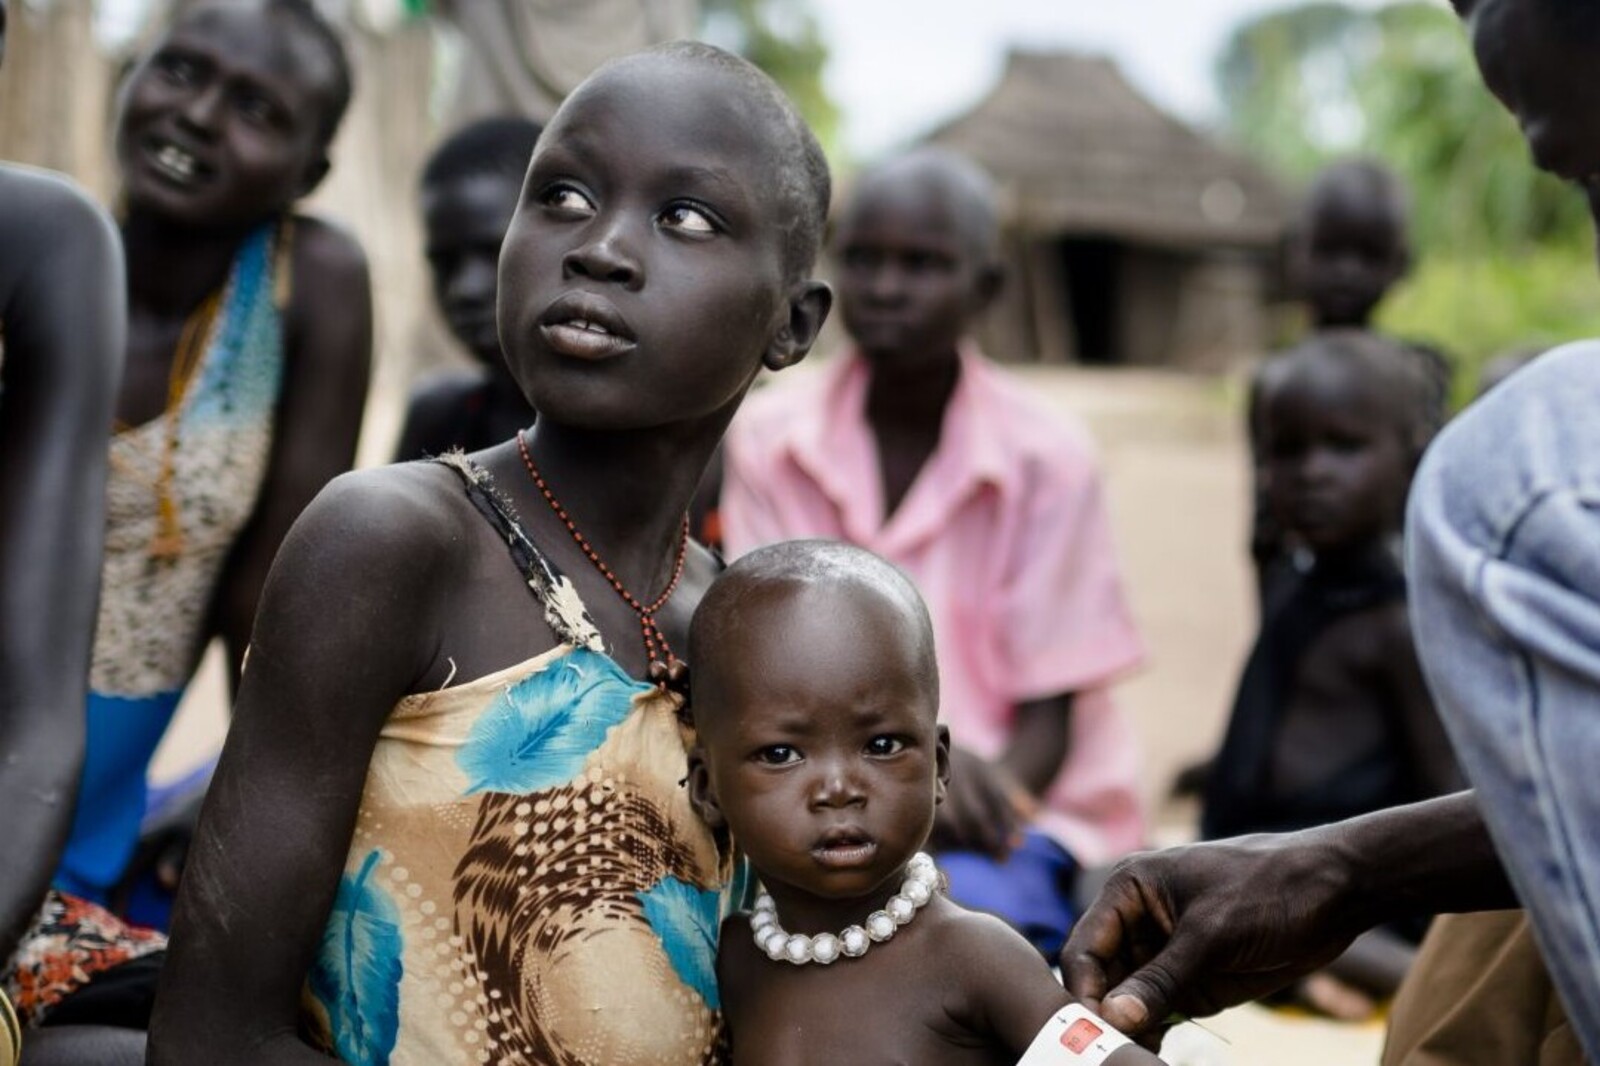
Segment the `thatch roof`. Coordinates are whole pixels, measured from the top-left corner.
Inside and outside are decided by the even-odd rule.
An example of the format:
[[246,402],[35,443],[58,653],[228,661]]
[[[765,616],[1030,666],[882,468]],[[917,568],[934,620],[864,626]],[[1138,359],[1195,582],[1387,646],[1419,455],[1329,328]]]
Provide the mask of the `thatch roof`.
[[1266,245],[1278,239],[1285,221],[1286,197],[1270,176],[1248,159],[1227,150],[1167,114],[1139,94],[1109,59],[1072,53],[1012,51],[998,86],[969,112],[934,131],[927,140],[965,153],[987,167],[1005,191],[1012,220],[1027,232],[1083,233],[1168,244]]

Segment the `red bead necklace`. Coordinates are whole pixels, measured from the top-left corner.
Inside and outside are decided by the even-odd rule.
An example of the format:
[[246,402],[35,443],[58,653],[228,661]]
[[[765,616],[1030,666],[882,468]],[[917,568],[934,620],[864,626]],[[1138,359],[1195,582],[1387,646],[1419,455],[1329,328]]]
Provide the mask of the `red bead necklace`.
[[689,532],[689,517],[685,515],[679,538],[672,575],[666,587],[652,603],[646,605],[630,592],[594,549],[550,489],[533,462],[523,435],[518,432],[517,443],[522,460],[534,483],[559,519],[563,522],[584,554],[638,617],[647,655],[649,679],[664,688],[681,686],[686,676],[686,664],[675,655],[655,616],[671,597],[680,583],[684,569]]

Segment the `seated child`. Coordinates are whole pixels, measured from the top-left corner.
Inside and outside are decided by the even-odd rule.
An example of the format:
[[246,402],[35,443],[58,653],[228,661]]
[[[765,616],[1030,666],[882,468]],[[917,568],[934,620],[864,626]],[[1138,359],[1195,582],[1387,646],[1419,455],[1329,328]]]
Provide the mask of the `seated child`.
[[1066,1008],[1078,1010],[1079,1036],[1094,1023],[1071,999],[1027,941],[1002,921],[961,908],[940,892],[940,877],[924,847],[950,778],[948,730],[937,723],[939,684],[930,614],[908,577],[864,549],[825,541],[790,541],[763,548],[741,558],[712,585],[691,622],[692,696],[697,745],[690,755],[690,798],[710,826],[729,831],[758,873],[763,889],[752,914],[733,914],[723,921],[716,971],[734,1062],[767,1064],[853,1063],[1013,1064],[1035,1043],[1057,1054],[1025,1061],[1143,1063],[1160,1061],[1111,1032],[1099,1034],[1111,1058],[1066,1057],[1073,1028],[1054,1035],[1040,1030]]
[[[1396,554],[1408,482],[1429,435],[1427,386],[1393,343],[1361,330],[1319,334],[1276,361],[1260,403],[1267,495],[1275,521],[1307,551],[1309,565],[1289,570],[1269,593],[1257,641],[1244,670],[1225,740],[1205,790],[1202,832],[1206,838],[1305,828],[1453,791],[1462,786],[1451,751],[1420,673],[1407,617],[1405,580]],[[1392,991],[1384,980],[1372,980],[1369,991]]]
[[840,306],[852,346],[817,373],[791,387],[777,385],[751,400],[729,433],[722,515],[731,554],[798,536],[836,539],[875,551],[909,574],[926,601],[945,654],[938,663],[958,774],[934,827],[934,841],[955,900],[1006,918],[1048,956],[1057,953],[1074,918],[1072,898],[1078,867],[1108,863],[1142,845],[1138,743],[1108,688],[1143,657],[1112,540],[1098,456],[1087,430],[981,354],[968,335],[1002,284],[997,197],[992,181],[969,161],[946,151],[921,149],[882,164],[859,178],[834,227]]
[[475,451],[506,440],[533,420],[532,408],[511,375],[501,349],[496,323],[497,267],[502,240],[520,197],[523,177],[542,127],[522,117],[495,117],[471,123],[445,139],[422,169],[420,197],[434,296],[441,315],[454,337],[479,365],[473,369],[449,371],[424,381],[412,394],[395,456],[397,462],[425,458],[456,449]]
[[[1368,160],[1348,160],[1331,165],[1318,174],[1309,191],[1289,243],[1290,272],[1304,297],[1313,332],[1343,329],[1373,331],[1372,317],[1385,296],[1409,271],[1411,260],[1407,195],[1402,180],[1382,164]],[[1269,360],[1251,386],[1249,433],[1257,463],[1257,509],[1251,549],[1266,581],[1292,548],[1274,522],[1262,496],[1259,397],[1268,386]],[[1452,374],[1450,363],[1437,349],[1422,343],[1396,342],[1391,346],[1397,358],[1413,363],[1425,389],[1424,414],[1435,431],[1448,416]]]

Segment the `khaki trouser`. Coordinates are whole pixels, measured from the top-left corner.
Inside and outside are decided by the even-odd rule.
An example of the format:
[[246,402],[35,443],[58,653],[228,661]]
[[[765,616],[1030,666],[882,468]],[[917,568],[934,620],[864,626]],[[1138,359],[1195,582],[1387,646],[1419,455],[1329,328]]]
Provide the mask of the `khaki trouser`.
[[1588,1066],[1541,957],[1524,910],[1441,916],[1434,922],[1393,1006],[1382,1066]]

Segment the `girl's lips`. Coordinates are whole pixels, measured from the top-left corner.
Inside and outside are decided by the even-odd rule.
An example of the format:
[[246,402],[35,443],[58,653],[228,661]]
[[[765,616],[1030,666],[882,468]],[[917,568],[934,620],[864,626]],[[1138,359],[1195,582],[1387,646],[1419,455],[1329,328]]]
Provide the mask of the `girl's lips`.
[[635,348],[635,342],[631,339],[610,333],[597,331],[575,323],[557,322],[539,326],[540,330],[551,349],[559,354],[586,360],[602,360],[623,354]]

